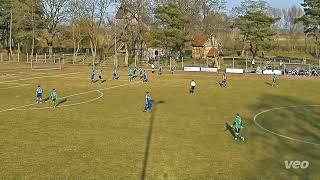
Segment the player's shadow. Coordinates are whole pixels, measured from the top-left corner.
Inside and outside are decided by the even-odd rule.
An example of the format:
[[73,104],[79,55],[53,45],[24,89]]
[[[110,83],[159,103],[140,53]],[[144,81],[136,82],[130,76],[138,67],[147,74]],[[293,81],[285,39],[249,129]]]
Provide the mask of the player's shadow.
[[164,101],[158,101],[152,100],[153,106],[152,112],[151,113],[150,122],[149,126],[148,131],[146,142],[144,158],[143,162],[143,166],[141,176],[141,180],[144,180],[145,178],[147,167],[149,155],[150,147],[151,145],[152,135],[154,123],[156,112],[159,104],[163,104],[166,102]]
[[105,83],[106,81],[107,80],[102,80],[101,83]]
[[264,83],[270,86],[272,86],[272,84],[268,82],[266,82]]
[[42,100],[42,102],[46,102],[50,99],[50,95],[49,97],[46,97],[46,98]]
[[[315,101],[305,100],[300,97],[295,97],[282,95],[264,94],[260,97],[256,99],[260,101],[247,107],[255,114],[265,111],[269,109],[283,107],[280,109],[276,109],[263,113],[263,115],[256,117],[256,121],[246,121],[247,123],[246,127],[252,127],[244,129],[245,137],[250,137],[251,141],[247,141],[250,145],[245,151],[255,157],[261,157],[261,152],[256,150],[262,147],[269,147],[264,149],[263,154],[269,154],[254,165],[258,169],[268,169],[260,175],[264,175],[269,176],[271,171],[278,173],[281,168],[289,180],[293,177],[298,177],[302,179],[308,179],[318,172],[317,168],[314,166],[310,166],[306,171],[300,171],[294,168],[286,169],[284,162],[304,157],[302,159],[314,164],[316,163],[315,159],[320,159],[318,151],[320,140],[317,131],[320,127],[318,120],[320,116],[319,106],[313,105],[318,103]],[[247,176],[256,175],[256,170],[246,172]],[[252,115],[251,117],[245,117],[242,119],[253,119]],[[264,129],[258,126],[262,126]]]
[[62,100],[58,102],[56,106],[58,106],[66,102],[67,102],[67,98],[66,98],[62,99]]
[[228,130],[234,139],[235,137],[235,133],[233,127],[227,123],[226,122],[226,127],[225,131],[227,131]]

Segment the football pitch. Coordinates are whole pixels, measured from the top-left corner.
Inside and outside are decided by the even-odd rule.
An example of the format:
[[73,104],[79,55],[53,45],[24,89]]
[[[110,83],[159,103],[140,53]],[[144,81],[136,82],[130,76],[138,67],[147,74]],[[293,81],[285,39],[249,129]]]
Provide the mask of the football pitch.
[[[112,68],[104,68],[105,82],[90,83],[90,67],[67,67],[62,70],[40,71],[33,71],[21,65],[13,64],[1,64],[0,69],[0,179],[7,179],[169,179],[320,179],[320,108],[319,95],[320,79],[279,77],[279,87],[270,87],[271,76],[239,75],[228,75],[228,88],[221,88],[218,83],[221,79],[222,74],[177,72],[174,76],[167,72],[160,76],[148,71],[149,83],[145,84],[137,80],[129,83],[125,67],[119,70],[120,77],[118,81],[112,80]],[[242,118],[244,127],[241,132],[246,141],[235,140],[231,126],[238,112]],[[153,112],[144,112],[145,94],[148,90],[153,101]],[[38,84],[44,89],[44,102],[39,104],[35,103],[35,95]],[[55,109],[48,98],[53,87],[58,91],[58,104]],[[290,161],[308,162],[308,167],[304,168],[287,167],[285,162]],[[194,95],[189,95],[189,86],[192,79],[198,84]]]

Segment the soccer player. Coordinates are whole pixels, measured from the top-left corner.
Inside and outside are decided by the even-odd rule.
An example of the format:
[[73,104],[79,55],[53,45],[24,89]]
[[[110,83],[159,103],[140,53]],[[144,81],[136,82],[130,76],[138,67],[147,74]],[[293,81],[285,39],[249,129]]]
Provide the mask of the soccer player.
[[113,73],[113,80],[117,80],[118,79],[117,68],[115,66]]
[[42,103],[42,94],[43,92],[41,86],[40,88],[40,84],[37,88],[36,93],[36,102],[39,103],[39,102]]
[[223,74],[222,81],[219,83],[221,87],[226,87],[227,85],[227,79],[226,74]]
[[146,83],[148,82],[147,75],[146,71],[144,69],[143,76],[143,82]]
[[136,66],[135,66],[133,70],[133,79],[137,78],[138,76],[138,70]]
[[277,78],[275,72],[272,77],[272,87],[276,86],[277,87],[278,86],[277,82]]
[[152,111],[152,103],[151,98],[149,94],[149,92],[147,92],[145,98],[146,103],[145,108],[143,112],[145,112],[149,109],[151,113]]
[[175,71],[176,67],[174,66],[172,66],[171,69],[171,74],[174,75],[175,73]]
[[133,71],[131,67],[130,67],[128,72],[129,80],[130,81],[134,80],[133,79]]
[[162,65],[159,66],[159,70],[158,74],[161,75],[162,75],[163,71]]
[[151,65],[152,73],[156,72],[155,71],[155,65],[152,63]]
[[93,69],[92,71],[91,76],[91,80],[93,84],[95,80],[95,73]]
[[193,80],[191,81],[190,94],[194,94],[196,85],[196,82]]
[[53,108],[57,107],[56,106],[57,97],[57,93],[55,89],[53,89],[51,93],[50,98],[53,104]]
[[139,67],[140,79],[143,79],[144,73],[145,71],[140,67],[142,66]]
[[99,73],[99,78],[100,82],[103,82],[102,78],[103,76],[103,70],[101,68],[101,71]]
[[232,126],[232,128],[235,124],[235,140],[237,140],[239,138],[244,141],[244,136],[243,138],[240,134],[240,130],[244,127],[243,126],[242,120],[239,114],[238,113],[235,119],[235,121]]

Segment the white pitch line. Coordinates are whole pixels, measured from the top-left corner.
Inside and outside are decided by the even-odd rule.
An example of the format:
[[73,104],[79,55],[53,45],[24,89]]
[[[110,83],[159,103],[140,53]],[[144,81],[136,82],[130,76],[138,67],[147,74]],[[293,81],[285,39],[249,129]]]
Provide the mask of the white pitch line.
[[47,76],[34,77],[30,78],[20,79],[11,80],[3,81],[1,82],[0,80],[0,84],[21,84],[17,86],[8,87],[0,88],[0,90],[11,89],[21,87],[28,86],[32,84],[24,84],[16,83],[14,82],[21,81],[36,79],[39,79],[47,77],[58,77],[64,75],[74,74],[78,74],[78,72],[76,73],[69,73],[57,75],[51,76],[47,75]]
[[47,77],[57,77],[65,75],[75,74],[79,74],[81,72],[76,72],[78,73],[68,73],[56,75],[51,76],[53,75],[51,75],[36,77],[27,78],[23,79],[10,80],[6,81],[0,81],[0,83],[5,83],[3,84],[7,83],[10,83],[20,81],[24,81],[28,80],[39,79]]
[[0,88],[0,90],[11,89],[21,87],[30,86],[30,84],[20,84],[22,85],[8,87],[2,88]]
[[[111,87],[99,89],[83,92],[70,95],[61,98],[59,99],[64,99],[70,97],[76,96],[84,94],[86,94],[94,92],[99,92],[101,93],[99,97],[86,101],[72,104],[66,105],[57,106],[57,108],[60,107],[65,107],[79,105],[92,102],[97,100],[103,97],[104,93],[100,91],[113,89],[125,86],[134,85],[132,84],[142,83],[140,82],[136,82],[134,83],[129,83],[121,85],[119,85]],[[22,109],[25,107],[27,107],[32,106],[37,104],[38,103],[34,103],[32,104],[25,105],[23,106],[13,107],[8,109],[2,110],[0,110],[0,113],[8,111],[17,111],[32,110],[36,110],[47,109],[51,108],[50,109],[53,107],[34,108]]]
[[[104,93],[98,90],[95,91],[100,93],[100,96],[90,100],[77,103],[70,104],[66,105],[62,105],[56,106],[56,108],[67,107],[79,105],[89,103],[97,100],[103,97],[104,95]],[[25,109],[17,108],[13,110],[19,111],[34,110],[52,109],[54,107],[44,107],[40,108],[31,108]],[[60,99],[64,99],[67,97],[64,97]]]
[[255,115],[253,120],[254,122],[257,126],[265,131],[278,136],[281,137],[291,140],[292,140],[309,144],[316,145],[316,146],[320,145],[319,143],[312,142],[299,139],[290,137],[288,136],[277,133],[265,128],[260,124],[257,122],[256,118],[262,114],[272,111],[277,110],[290,108],[305,107],[320,107],[320,105],[299,105],[301,106],[296,106],[280,107],[274,108],[266,110],[263,111]]

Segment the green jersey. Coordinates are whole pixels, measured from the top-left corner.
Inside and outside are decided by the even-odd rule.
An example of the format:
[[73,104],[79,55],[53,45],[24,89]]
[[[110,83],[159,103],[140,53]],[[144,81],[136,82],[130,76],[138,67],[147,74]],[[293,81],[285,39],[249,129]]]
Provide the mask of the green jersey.
[[237,128],[239,129],[242,128],[242,120],[240,116],[237,116],[235,120],[236,129]]
[[56,91],[52,91],[51,94],[50,98],[51,96],[51,100],[56,100],[57,99],[57,95]]
[[131,69],[130,68],[128,72],[129,76],[133,76],[133,70]]
[[277,78],[275,74],[274,74],[272,78],[273,80],[273,82],[275,82]]

